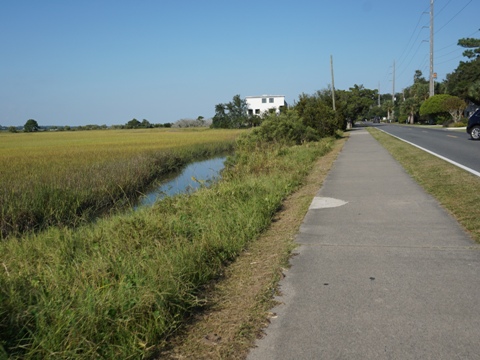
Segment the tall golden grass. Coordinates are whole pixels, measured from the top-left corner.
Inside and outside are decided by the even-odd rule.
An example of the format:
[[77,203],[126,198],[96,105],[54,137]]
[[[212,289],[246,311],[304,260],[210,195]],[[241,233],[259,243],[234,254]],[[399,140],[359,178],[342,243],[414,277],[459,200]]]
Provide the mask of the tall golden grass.
[[144,130],[109,130],[66,132],[25,133],[18,134],[0,133],[0,230],[1,238],[34,230],[42,229],[52,225],[74,226],[88,220],[113,206],[119,207],[134,200],[145,187],[158,177],[180,168],[193,160],[233,150],[235,138],[242,132],[238,130],[210,130],[146,129]]
[[223,273],[225,267],[267,227],[284,199],[299,186],[312,167],[316,159],[329,151],[333,143],[333,139],[325,139],[318,143],[287,147],[277,145],[249,147],[242,150],[240,145],[229,161],[221,181],[208,188],[203,188],[189,196],[183,195],[166,198],[153,206],[100,219],[94,223],[74,229],[52,227],[42,232],[0,242],[0,355],[12,359],[127,359],[158,358],[165,342],[185,321],[187,316],[206,303],[202,290]]

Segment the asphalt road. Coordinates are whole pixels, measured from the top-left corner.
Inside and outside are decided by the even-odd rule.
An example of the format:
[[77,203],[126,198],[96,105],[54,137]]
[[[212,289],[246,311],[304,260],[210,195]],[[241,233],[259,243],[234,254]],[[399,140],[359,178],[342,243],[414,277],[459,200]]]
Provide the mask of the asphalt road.
[[480,173],[480,141],[471,140],[465,130],[450,130],[444,129],[413,126],[402,126],[387,124],[374,125],[384,131],[444,157],[475,171]]

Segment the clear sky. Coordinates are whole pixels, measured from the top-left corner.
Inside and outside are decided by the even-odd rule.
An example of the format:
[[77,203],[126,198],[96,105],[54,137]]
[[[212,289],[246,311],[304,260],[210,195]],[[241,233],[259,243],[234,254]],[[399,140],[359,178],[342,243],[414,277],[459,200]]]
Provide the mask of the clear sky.
[[[301,93],[311,94],[331,85],[330,54],[334,58],[335,88],[346,90],[356,84],[385,93],[392,93],[393,65],[395,60],[395,88],[397,92],[412,84],[415,70],[420,69],[427,79],[429,71],[430,0],[182,0],[0,0],[0,126],[23,125],[31,117],[41,125],[124,124],[133,118],[157,123],[174,122],[182,118],[212,117],[216,104],[229,102],[236,93],[242,96],[269,94],[285,96],[291,105]],[[455,69],[463,58],[457,40],[466,37],[480,37],[480,0],[435,0],[435,69],[440,80]]]

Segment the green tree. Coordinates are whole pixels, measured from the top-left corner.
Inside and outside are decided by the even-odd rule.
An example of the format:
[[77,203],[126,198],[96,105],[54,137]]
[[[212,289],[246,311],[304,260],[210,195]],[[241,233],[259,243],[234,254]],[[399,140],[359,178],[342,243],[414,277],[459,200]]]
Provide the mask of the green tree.
[[458,45],[464,48],[468,48],[463,53],[464,56],[469,58],[470,59],[480,58],[480,39],[472,38],[463,38],[458,41]]
[[444,101],[444,106],[445,110],[449,112],[449,113],[452,117],[453,121],[456,123],[460,121],[463,115],[463,113],[466,107],[466,102],[461,99],[455,96],[448,96]]
[[438,124],[439,120],[440,121],[444,122],[446,118],[452,119],[456,122],[459,121],[466,106],[465,102],[456,96],[452,96],[448,94],[439,94],[431,97],[426,100],[422,104],[420,108],[420,115],[432,117],[436,119]]
[[370,119],[375,118],[381,118],[386,117],[387,114],[384,108],[381,106],[375,105],[377,106],[372,106],[368,112],[367,117],[368,118]]
[[[439,115],[442,113],[433,113],[426,115],[420,116],[420,108],[423,102],[425,102],[429,97],[429,82],[425,78],[420,70],[416,70],[413,77],[413,84],[405,88],[402,94],[396,98],[403,99],[396,104],[398,105],[391,109],[399,112],[401,121],[412,124],[419,119],[429,117],[429,120],[443,116],[447,114]],[[446,94],[446,87],[444,83],[435,83],[435,94]]]
[[368,117],[369,110],[375,103],[378,96],[377,90],[366,89],[363,85],[356,85],[356,84],[347,91],[336,91],[340,99],[341,108],[344,118],[352,122],[363,120]]
[[451,95],[443,94],[438,94],[428,98],[427,100],[423,102],[420,108],[420,115],[424,116],[427,115],[432,115],[444,113],[446,112],[444,105],[444,102],[446,98],[450,96]]
[[476,104],[480,104],[480,80],[476,80],[478,81],[473,82],[468,89],[467,93],[470,100]]
[[406,119],[408,123],[413,124],[415,120],[418,116],[421,103],[426,100],[429,96],[429,85],[428,81],[424,78],[422,73],[420,70],[416,70],[414,76],[414,83],[410,86],[404,89],[403,93],[404,101],[400,103],[399,109],[402,119]]
[[417,83],[424,84],[428,84],[428,82],[423,76],[423,74],[421,70],[416,70],[414,76],[414,84]]
[[24,126],[24,131],[27,132],[35,132],[39,130],[39,126],[36,120],[32,119],[28,119]]
[[14,126],[9,126],[8,129],[9,132],[13,133],[17,133],[17,128]]
[[476,83],[480,81],[480,57],[470,62],[460,62],[460,63],[453,73],[447,74],[446,79],[446,85],[447,93],[457,96],[463,99],[466,99],[478,104],[479,103],[478,94],[472,91],[473,90],[472,86]]
[[150,122],[146,119],[143,119],[140,126],[143,128],[151,128],[153,127]]
[[141,126],[141,122],[134,118],[128,122],[127,123],[125,127],[129,129],[133,129],[138,128]]
[[220,103],[220,104],[215,105],[215,114],[212,120],[212,128],[230,128],[231,124],[226,113],[226,108],[225,104]]
[[245,125],[248,116],[247,113],[247,104],[245,99],[241,99],[239,95],[235,95],[232,100],[232,101],[225,105],[231,122],[234,128],[239,128]]
[[393,120],[393,116],[394,104],[392,100],[390,99],[383,102],[382,107],[387,114],[387,119],[389,120]]
[[241,99],[240,95],[235,95],[230,103],[222,104],[217,104],[215,107],[215,115],[212,120],[212,128],[239,128],[249,125],[247,108],[247,104],[245,99]]
[[323,92],[318,92],[313,95],[301,94],[294,108],[298,113],[304,126],[316,130],[320,137],[324,137],[333,136],[337,130],[344,129],[344,125],[343,116],[341,111],[334,111],[332,107],[323,97]]
[[261,125],[255,128],[251,131],[240,137],[238,144],[244,148],[254,148],[263,143],[274,143],[292,145],[296,144],[299,145],[306,142],[314,141],[318,141],[320,137],[317,131],[313,128],[305,125],[298,113],[295,109],[288,109],[278,114],[267,112],[264,116],[264,120]]
[[420,70],[416,70],[415,72],[413,85],[405,89],[404,93],[406,98],[410,98],[411,97],[415,98],[418,103],[419,103],[425,100],[429,97],[429,82],[424,78],[422,73]]
[[414,124],[415,116],[419,110],[420,106],[419,100],[413,97],[411,97],[406,99],[405,100],[400,106],[401,113],[407,116],[407,122],[411,124]]
[[458,45],[468,49],[462,54],[471,60],[469,61],[461,61],[460,63],[453,73],[447,74],[445,82],[446,93],[457,96],[464,100],[468,100],[477,104],[480,104],[480,86],[478,85],[480,82],[480,39],[465,38],[458,41]]

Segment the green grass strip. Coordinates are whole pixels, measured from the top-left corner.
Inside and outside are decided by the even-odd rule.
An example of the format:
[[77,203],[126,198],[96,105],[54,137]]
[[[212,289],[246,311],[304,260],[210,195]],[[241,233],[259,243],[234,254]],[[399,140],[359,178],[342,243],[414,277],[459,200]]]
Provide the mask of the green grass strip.
[[369,128],[369,132],[379,141],[406,170],[425,190],[439,201],[458,221],[471,235],[474,240],[480,243],[480,214],[479,210],[480,198],[480,178],[447,162],[382,132],[377,129]]

